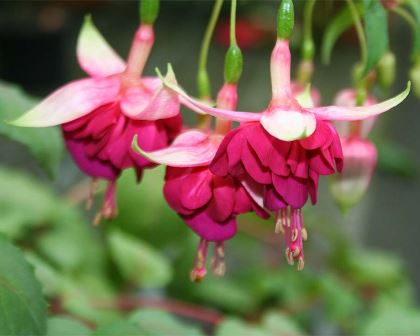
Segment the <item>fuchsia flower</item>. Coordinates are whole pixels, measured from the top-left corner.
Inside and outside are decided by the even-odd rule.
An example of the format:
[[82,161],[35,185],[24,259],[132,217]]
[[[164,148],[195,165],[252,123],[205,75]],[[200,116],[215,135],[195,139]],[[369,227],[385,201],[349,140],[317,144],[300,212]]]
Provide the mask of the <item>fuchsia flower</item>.
[[134,167],[140,180],[143,168],[154,166],[152,162],[135,154],[131,147],[131,142],[134,135],[138,136],[139,145],[146,150],[153,150],[165,147],[180,131],[182,124],[179,100],[175,94],[165,88],[158,77],[140,77],[154,42],[154,34],[152,25],[142,24],[135,34],[128,60],[126,65],[122,60],[110,47],[88,17],[85,21],[78,39],[77,55],[80,66],[90,77],[72,82],[60,88],[24,115],[12,123],[18,126],[33,127],[44,127],[62,125],[63,135],[68,149],[81,170],[94,178],[101,178],[109,181],[104,201],[97,222],[101,217],[110,218],[116,215],[115,192],[115,182],[122,169]]
[[[195,264],[191,274],[191,280],[196,281],[202,280],[206,274],[206,259],[209,242],[215,242],[215,252],[212,261],[213,272],[217,275],[223,275],[225,270],[224,259],[224,242],[234,236],[237,230],[236,215],[252,211],[266,219],[269,215],[257,204],[238,180],[231,176],[216,176],[209,169],[209,164],[213,159],[220,144],[223,139],[223,135],[197,130],[188,130],[177,137],[170,147],[152,152],[146,152],[138,147],[135,138],[133,144],[138,152],[154,162],[167,165],[164,189],[164,195],[169,204],[184,220],[187,224],[200,238]],[[217,101],[219,107],[232,110],[236,107],[237,97],[236,84],[225,84],[219,93]]]
[[[344,168],[341,173],[334,176],[330,187],[332,195],[342,210],[344,212],[358,203],[366,192],[370,184],[371,179],[376,166],[377,156],[376,146],[366,138],[376,121],[376,117],[372,117],[362,121],[350,122],[335,122],[338,131],[340,136],[344,158]],[[352,89],[347,89],[339,92],[335,99],[335,104],[339,106],[345,106],[352,107],[356,106],[356,92]],[[368,96],[365,101],[364,106],[373,106],[377,101],[372,97]]]
[[288,40],[279,38],[272,53],[271,59],[272,99],[267,109],[261,113],[236,112],[225,109],[211,107],[190,97],[174,82],[163,79],[166,86],[178,94],[182,104],[199,113],[207,113],[216,117],[241,122],[240,127],[229,132],[223,140],[210,166],[210,170],[217,176],[231,176],[243,181],[249,190],[257,191],[263,198],[263,203],[266,208],[277,212],[276,231],[284,231],[287,245],[286,253],[289,264],[298,261],[298,270],[304,267],[303,242],[306,237],[301,209],[305,204],[309,195],[314,204],[316,200],[319,175],[329,175],[342,168],[343,158],[339,138],[329,120],[360,120],[385,112],[400,103],[409,93],[409,87],[399,95],[382,103],[365,107],[344,107],[336,106],[314,107],[309,98],[301,104],[293,97],[290,81],[290,66],[291,60]]

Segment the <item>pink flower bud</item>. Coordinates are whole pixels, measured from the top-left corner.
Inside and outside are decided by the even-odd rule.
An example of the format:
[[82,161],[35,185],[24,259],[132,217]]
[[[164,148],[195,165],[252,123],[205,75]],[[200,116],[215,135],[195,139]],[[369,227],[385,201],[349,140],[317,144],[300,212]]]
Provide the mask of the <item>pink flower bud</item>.
[[374,144],[367,140],[354,137],[342,139],[342,147],[344,158],[344,167],[342,172],[332,177],[332,182],[330,188],[333,197],[343,212],[345,212],[352,207],[357,204],[366,192],[369,186],[377,161],[377,152]]

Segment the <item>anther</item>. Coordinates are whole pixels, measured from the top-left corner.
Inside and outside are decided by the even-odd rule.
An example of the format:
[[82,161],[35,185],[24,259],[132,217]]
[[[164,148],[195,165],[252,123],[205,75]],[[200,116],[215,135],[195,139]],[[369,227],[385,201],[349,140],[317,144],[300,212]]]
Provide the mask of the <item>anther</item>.
[[297,270],[300,271],[302,271],[304,268],[304,261],[303,257],[300,257],[298,260]]
[[305,242],[308,238],[308,234],[306,229],[304,228],[302,228],[301,231],[302,238]]

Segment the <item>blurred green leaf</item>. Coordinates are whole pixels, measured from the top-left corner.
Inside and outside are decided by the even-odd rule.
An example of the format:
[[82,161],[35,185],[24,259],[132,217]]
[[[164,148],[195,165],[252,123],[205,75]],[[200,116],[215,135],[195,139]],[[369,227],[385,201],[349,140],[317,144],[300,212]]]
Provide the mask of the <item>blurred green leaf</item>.
[[105,325],[97,327],[99,328],[91,336],[123,336],[121,335],[128,336],[142,336],[146,334],[141,330],[139,328],[135,323],[125,320],[119,320]]
[[109,244],[111,256],[118,267],[122,275],[126,280],[143,287],[162,287],[168,284],[172,278],[172,271],[170,262],[165,256],[151,246],[141,240],[115,229],[108,232],[107,236]]
[[0,188],[3,192],[0,195],[0,231],[10,237],[19,239],[27,227],[41,226],[52,219],[57,209],[56,204],[57,204],[56,197],[49,189],[29,176],[23,173],[0,168]]
[[217,336],[230,336],[234,335],[249,336],[272,336],[274,335],[266,331],[259,327],[251,325],[236,318],[226,318],[222,323],[218,325],[215,334]]
[[[324,64],[330,64],[331,54],[335,44],[339,37],[352,25],[353,21],[351,13],[347,5],[329,22],[329,23],[325,30],[322,42],[321,49],[321,57]],[[363,7],[358,4],[357,8],[360,14],[363,10]]]
[[60,131],[57,127],[41,128],[22,128],[6,124],[2,121],[12,121],[35,105],[37,100],[25,94],[18,86],[8,83],[0,81],[0,134],[20,143],[26,146],[45,171],[52,177],[56,174],[61,160],[64,147]]
[[359,285],[386,288],[392,286],[402,280],[404,276],[402,261],[394,255],[380,251],[364,250],[351,250],[347,257],[347,260],[343,259],[340,262],[340,267],[350,274],[354,282]]
[[291,317],[281,313],[272,311],[265,314],[263,318],[262,325],[264,330],[268,332],[271,335],[283,335],[292,336],[303,335],[305,334],[301,329],[294,321]]
[[408,0],[407,3],[410,6],[414,13],[417,23],[416,32],[415,30],[414,37],[414,41],[412,53],[413,61],[417,61],[415,60],[420,57],[420,1],[416,0]]
[[357,292],[346,283],[337,277],[331,274],[326,274],[321,277],[320,283],[322,296],[327,315],[330,320],[336,323],[346,324],[352,320],[363,307],[362,303],[362,299]]
[[367,58],[365,68],[363,71],[363,77],[376,66],[379,61],[388,49],[388,35],[387,14],[380,1],[376,0],[364,0],[365,16],[364,15],[365,25],[365,31],[367,42]]
[[403,336],[412,335],[420,335],[420,312],[395,305],[389,306],[384,308],[367,317],[364,325],[358,334],[363,336],[368,335],[374,336],[381,335],[391,335],[395,336],[399,335]]
[[378,154],[378,168],[383,171],[390,174],[407,178],[414,178],[418,177],[419,171],[418,173],[419,168],[418,163],[415,155],[405,148],[397,143],[387,140],[381,138],[374,141],[377,148]]
[[35,275],[42,285],[43,291],[45,295],[51,296],[56,295],[60,293],[60,289],[62,285],[62,280],[59,273],[54,269],[45,261],[38,256],[34,253],[30,252],[26,252],[25,256],[28,261],[34,268]]
[[142,330],[142,335],[149,336],[167,335],[176,336],[183,336],[187,335],[196,336],[204,335],[200,329],[182,322],[170,314],[165,312],[153,309],[143,309],[135,312],[130,316],[129,321],[136,324]]
[[196,296],[207,303],[231,312],[242,313],[250,312],[258,306],[256,301],[257,297],[256,295],[250,295],[249,289],[244,284],[237,281],[221,278],[216,279],[208,279],[200,284],[199,286],[194,286],[192,290]]
[[163,196],[162,190],[164,181],[165,167],[160,166],[150,170],[145,170],[142,181],[138,186],[135,182],[135,176],[133,170],[125,170],[118,181],[118,192],[119,215],[109,223],[109,225],[120,229],[153,244],[155,246],[165,246],[166,248],[179,249],[182,240],[186,239],[187,233],[190,231],[177,214],[169,206]]
[[47,331],[47,336],[86,336],[91,335],[90,330],[82,323],[73,319],[65,317],[56,317],[48,318]]
[[46,304],[42,295],[41,287],[34,275],[33,271],[24,258],[21,252],[14,246],[2,235],[0,235],[0,296],[1,300],[0,309],[0,334],[5,335],[44,335],[46,331]]

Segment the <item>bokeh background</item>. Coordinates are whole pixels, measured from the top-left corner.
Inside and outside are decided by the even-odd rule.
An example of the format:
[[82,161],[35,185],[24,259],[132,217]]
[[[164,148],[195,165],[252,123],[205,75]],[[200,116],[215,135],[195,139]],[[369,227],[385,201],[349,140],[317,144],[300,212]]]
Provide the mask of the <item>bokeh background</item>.
[[[380,118],[372,136],[379,149],[379,163],[369,191],[360,203],[343,217],[329,194],[327,177],[321,181],[317,207],[306,206],[305,217],[310,239],[305,245],[306,267],[302,273],[288,266],[284,257],[282,237],[275,236],[273,220],[262,222],[250,215],[241,217],[239,235],[226,245],[227,273],[221,280],[209,274],[202,284],[190,284],[189,276],[198,240],[166,204],[162,196],[163,166],[146,172],[141,183],[136,186],[133,172],[127,170],[119,181],[118,192],[119,217],[111,222],[102,222],[99,228],[90,225],[95,211],[83,211],[90,183],[77,168],[63,149],[58,130],[22,130],[0,125],[0,231],[20,246],[31,263],[48,299],[50,314],[70,316],[88,328],[122,322],[129,316],[146,335],[175,333],[193,335],[202,333],[223,335],[372,334],[419,334],[420,312],[417,308],[420,290],[419,245],[420,229],[418,211],[420,197],[419,178],[419,101],[412,93],[400,106]],[[139,18],[136,1],[1,1],[0,8],[0,114],[2,120],[22,113],[39,99],[64,83],[84,76],[76,61],[75,46],[84,15],[90,12],[96,25],[109,42],[122,56],[126,55]],[[195,81],[199,48],[213,1],[162,1],[160,15],[156,25],[156,43],[144,73],[153,75],[155,66],[165,70],[167,61],[172,63],[179,81],[187,91],[196,94]],[[239,86],[239,109],[255,111],[263,110],[270,97],[269,58],[275,35],[276,1],[239,1],[238,18],[241,25],[238,29],[244,53],[244,71]],[[323,104],[330,104],[338,91],[352,85],[352,67],[358,61],[359,49],[355,32],[349,29],[340,39],[335,48],[329,65],[322,64],[317,53],[313,85],[321,91]],[[376,97],[381,100],[401,91],[406,85],[410,65],[411,31],[404,21],[390,15],[390,45],[397,58],[397,79],[389,92],[375,91]],[[223,81],[223,64],[227,38],[228,7],[226,3],[208,57],[213,96]],[[319,1],[315,10],[314,31],[318,52],[326,24],[345,2]],[[294,36],[293,63],[298,63],[303,1],[296,1],[296,27]],[[191,112],[184,111],[186,123],[193,124],[195,119]],[[99,207],[101,194],[95,202]]]

